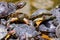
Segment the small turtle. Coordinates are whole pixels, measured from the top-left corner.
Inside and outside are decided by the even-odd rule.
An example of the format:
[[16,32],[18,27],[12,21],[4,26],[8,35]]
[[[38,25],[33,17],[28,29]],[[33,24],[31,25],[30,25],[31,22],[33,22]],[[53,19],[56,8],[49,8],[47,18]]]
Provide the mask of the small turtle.
[[38,9],[38,10],[34,12],[31,16],[31,18],[35,18],[39,16],[40,17],[44,15],[51,15],[48,10],[42,9]]
[[55,16],[51,16],[45,15],[44,16],[37,18],[33,20],[34,23],[37,24],[38,27],[42,22],[49,21],[55,19]]
[[4,2],[0,2],[0,18],[7,16],[13,13],[19,8],[23,8],[24,7],[26,3],[24,2],[17,3],[17,4]]
[[34,22],[35,24],[36,22],[37,26],[43,22],[43,21],[47,20],[51,20],[55,18],[56,17],[52,16],[52,13],[51,15],[50,11],[43,9],[39,9],[31,15],[31,18]]

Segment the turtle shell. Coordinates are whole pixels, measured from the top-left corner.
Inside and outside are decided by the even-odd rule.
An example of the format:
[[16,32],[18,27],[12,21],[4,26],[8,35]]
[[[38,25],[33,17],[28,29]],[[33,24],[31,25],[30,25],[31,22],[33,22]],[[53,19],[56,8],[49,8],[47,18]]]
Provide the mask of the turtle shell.
[[[29,37],[35,37],[37,34],[38,36],[38,34],[34,27],[29,26],[25,24],[17,24],[17,27],[13,29],[15,30],[17,35],[19,35],[19,37],[24,37],[25,35]],[[18,32],[18,30],[19,30],[19,31]]]

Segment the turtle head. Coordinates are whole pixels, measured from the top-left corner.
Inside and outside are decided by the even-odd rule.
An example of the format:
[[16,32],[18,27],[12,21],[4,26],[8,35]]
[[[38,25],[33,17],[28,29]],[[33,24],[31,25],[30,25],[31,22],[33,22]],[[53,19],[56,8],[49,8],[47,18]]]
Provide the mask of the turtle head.
[[26,4],[26,2],[18,2],[16,6],[17,6],[17,9],[23,8]]

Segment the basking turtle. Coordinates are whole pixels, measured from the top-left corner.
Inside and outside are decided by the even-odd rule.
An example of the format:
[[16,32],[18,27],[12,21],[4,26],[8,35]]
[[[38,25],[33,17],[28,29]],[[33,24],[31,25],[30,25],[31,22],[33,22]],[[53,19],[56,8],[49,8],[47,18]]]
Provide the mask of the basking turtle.
[[[38,35],[38,32],[35,30],[35,27],[32,27],[33,26],[27,25],[27,24],[12,24],[9,26],[10,28],[9,28],[9,34],[5,37],[7,39],[12,37],[10,37],[12,35],[13,36],[15,33],[16,37],[19,37],[20,39],[26,39],[26,36],[27,38],[36,37]],[[13,35],[12,34],[13,34]],[[7,38],[6,37],[7,37]]]
[[43,9],[39,9],[33,13],[30,18],[33,18],[31,19],[38,17],[42,17],[44,15],[51,15],[48,10]]
[[56,17],[51,15],[53,14],[49,13],[51,12],[45,9],[38,9],[37,11],[32,14],[30,18],[35,22],[36,22],[37,26],[41,23],[46,20],[52,20]]
[[[13,30],[10,31],[11,34],[15,33],[20,39],[26,39],[26,36],[28,38],[37,36],[38,34],[38,33],[35,29],[35,27],[30,26],[26,24],[16,24],[13,26],[15,26]],[[18,32],[18,30],[19,30],[19,31]]]
[[17,9],[22,8],[24,7],[26,3],[24,2],[17,3],[17,4],[4,2],[0,2],[0,18],[5,17],[15,12]]

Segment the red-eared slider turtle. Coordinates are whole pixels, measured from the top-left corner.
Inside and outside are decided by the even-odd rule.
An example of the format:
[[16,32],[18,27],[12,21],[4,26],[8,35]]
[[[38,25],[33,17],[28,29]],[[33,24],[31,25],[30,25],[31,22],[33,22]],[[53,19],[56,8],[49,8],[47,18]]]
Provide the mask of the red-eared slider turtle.
[[[13,29],[15,32],[20,38],[21,39],[25,39],[26,37],[30,38],[28,37],[34,37],[38,35],[38,34],[34,27],[29,26],[26,24],[16,24],[17,26]],[[18,30],[19,30],[19,31],[18,32]]]
[[42,9],[38,9],[38,10],[34,12],[31,16],[31,18],[42,17],[40,16],[47,15],[51,15],[48,10]]
[[24,7],[26,3],[24,2],[17,3],[17,4],[4,2],[0,2],[0,18],[10,15],[10,14],[15,12],[18,8],[23,8]]
[[[11,34],[16,34],[17,37],[21,38],[19,39],[20,40],[20,39],[26,39],[26,36],[27,38],[35,37],[40,34],[35,30],[35,27],[32,26],[30,25],[27,25],[27,24],[11,24],[9,27],[11,27],[9,28],[9,35],[5,37],[8,37],[8,38],[11,36]],[[9,36],[10,35],[10,36]],[[9,37],[8,36],[9,36]],[[7,39],[7,38],[6,39]]]
[[36,22],[37,26],[41,23],[46,20],[51,20],[55,18],[54,16],[51,15],[53,14],[49,13],[51,12],[45,9],[38,9],[37,11],[32,14],[30,18],[35,21],[33,22]]

